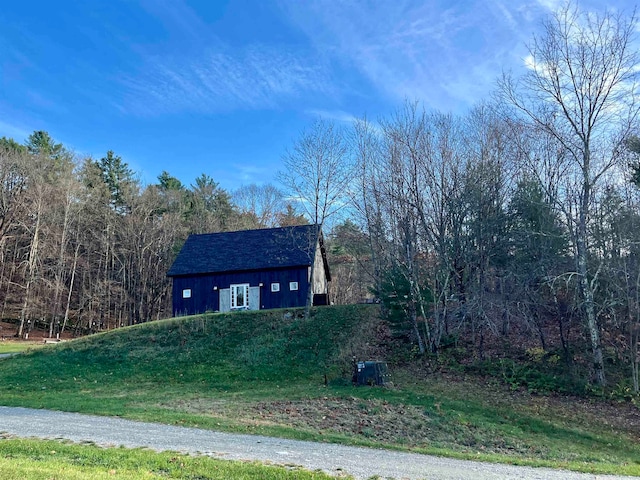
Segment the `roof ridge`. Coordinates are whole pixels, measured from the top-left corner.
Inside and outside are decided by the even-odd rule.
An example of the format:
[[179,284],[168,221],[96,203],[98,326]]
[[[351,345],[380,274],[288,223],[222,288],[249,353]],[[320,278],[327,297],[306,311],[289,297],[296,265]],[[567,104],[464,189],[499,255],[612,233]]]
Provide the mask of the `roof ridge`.
[[189,234],[189,237],[194,236],[216,235],[227,234],[237,234],[251,232],[262,232],[278,230],[293,229],[299,229],[311,227],[318,227],[322,224],[308,224],[306,225],[296,225],[277,227],[273,227],[261,228],[238,230],[226,231],[203,233],[195,233]]

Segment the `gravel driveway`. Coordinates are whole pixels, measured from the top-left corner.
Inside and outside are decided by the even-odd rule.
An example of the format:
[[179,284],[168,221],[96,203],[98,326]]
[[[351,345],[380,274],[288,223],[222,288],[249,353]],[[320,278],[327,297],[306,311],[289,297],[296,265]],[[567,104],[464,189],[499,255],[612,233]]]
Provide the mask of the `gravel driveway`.
[[22,437],[35,437],[53,439],[66,439],[76,442],[91,441],[104,446],[146,447],[156,450],[171,450],[189,453],[199,453],[222,459],[249,460],[299,466],[312,470],[319,469],[334,475],[348,473],[358,479],[367,479],[376,475],[383,478],[406,479],[451,480],[457,479],[492,480],[500,479],[549,480],[621,479],[635,477],[619,477],[577,473],[562,471],[456,460],[424,455],[320,443],[307,442],[248,435],[231,434],[198,429],[137,422],[115,418],[12,407],[0,407],[0,432]]

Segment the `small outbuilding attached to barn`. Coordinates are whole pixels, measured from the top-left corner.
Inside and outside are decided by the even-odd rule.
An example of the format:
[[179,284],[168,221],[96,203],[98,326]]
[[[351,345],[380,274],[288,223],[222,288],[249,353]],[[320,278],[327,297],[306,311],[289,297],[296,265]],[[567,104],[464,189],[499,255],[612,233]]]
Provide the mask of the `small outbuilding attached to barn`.
[[328,305],[328,285],[331,279],[321,230],[318,225],[297,226],[206,234],[190,235],[167,274],[173,281],[173,316],[197,314],[211,311],[254,310],[305,306],[310,281],[312,285],[313,305]]

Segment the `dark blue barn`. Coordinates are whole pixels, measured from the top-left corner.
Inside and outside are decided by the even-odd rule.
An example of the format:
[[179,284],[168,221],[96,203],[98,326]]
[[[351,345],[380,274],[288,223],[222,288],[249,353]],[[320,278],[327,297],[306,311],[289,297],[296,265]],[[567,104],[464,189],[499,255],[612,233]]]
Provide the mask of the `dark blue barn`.
[[[194,235],[190,235],[169,271],[167,275],[173,278],[173,316],[195,314],[210,311],[253,310],[305,306],[310,282],[312,280],[314,305],[328,304],[328,283],[331,279],[321,232],[317,225],[300,226]],[[313,279],[309,277],[314,264]]]

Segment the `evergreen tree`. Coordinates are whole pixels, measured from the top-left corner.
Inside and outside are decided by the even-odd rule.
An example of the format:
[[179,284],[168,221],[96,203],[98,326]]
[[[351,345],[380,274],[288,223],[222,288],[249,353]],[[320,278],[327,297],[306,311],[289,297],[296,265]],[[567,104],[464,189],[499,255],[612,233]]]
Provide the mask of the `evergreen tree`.
[[119,213],[126,213],[129,208],[129,196],[133,193],[136,183],[133,172],[120,156],[115,155],[113,151],[109,150],[105,156],[95,163],[100,170],[102,179],[107,186],[110,193],[110,203],[112,208]]

